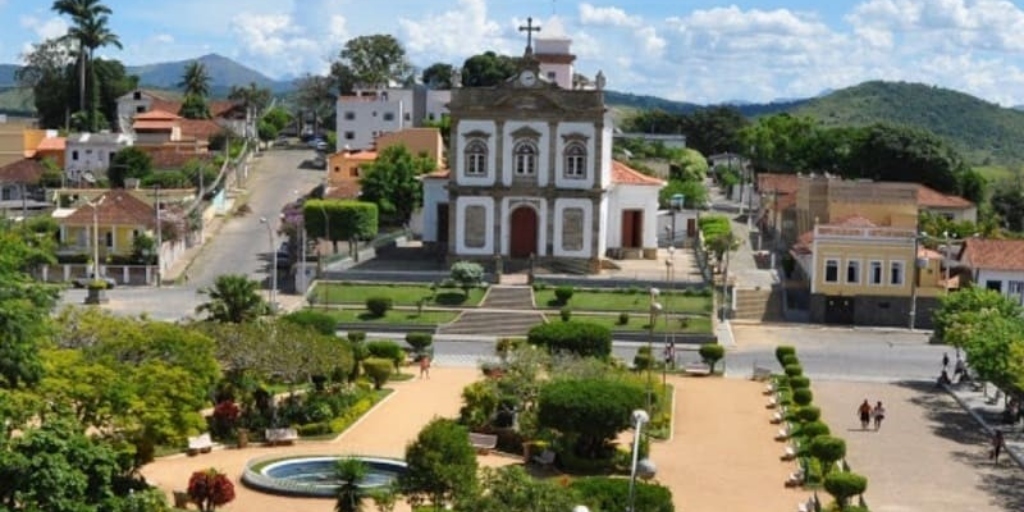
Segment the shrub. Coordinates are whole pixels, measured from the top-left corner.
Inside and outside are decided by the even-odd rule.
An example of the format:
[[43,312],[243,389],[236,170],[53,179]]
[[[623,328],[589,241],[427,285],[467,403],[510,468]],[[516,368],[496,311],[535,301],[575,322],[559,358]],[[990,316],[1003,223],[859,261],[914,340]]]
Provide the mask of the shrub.
[[832,469],[838,461],[843,459],[846,454],[846,445],[843,439],[826,435],[822,435],[814,438],[808,445],[808,452],[813,456],[822,462],[823,470],[823,474],[828,475],[832,473]]
[[819,421],[821,412],[819,407],[808,405],[809,406],[804,406],[797,409],[793,412],[795,418],[802,423],[807,423]]
[[359,343],[365,341],[366,337],[366,332],[362,331],[347,331],[347,338],[350,342],[355,343]]
[[633,361],[634,368],[639,371],[645,371],[653,368],[654,362],[654,358],[650,348],[651,347],[643,346],[638,348]]
[[569,353],[584,357],[590,357],[607,358],[611,352],[612,333],[610,329],[601,325],[591,323],[572,321],[541,324],[530,329],[526,340],[531,344],[544,347],[552,353]]
[[322,334],[330,336],[335,336],[337,329],[338,321],[331,315],[326,312],[309,309],[292,312],[283,316],[282,320],[295,324],[310,327]]
[[786,345],[781,345],[776,347],[775,352],[776,358],[780,365],[784,365],[783,360],[785,355],[796,355],[796,351],[795,347]]
[[237,425],[241,411],[237,404],[232,400],[228,399],[219,402],[214,408],[212,418],[212,433],[215,437],[223,438],[230,437]]
[[700,345],[699,353],[703,361],[709,365],[712,372],[714,372],[716,364],[724,357],[725,351],[724,347],[716,343],[708,343]]
[[567,307],[563,307],[560,311],[560,315],[562,322],[566,322],[570,321],[572,316],[572,312],[571,308]]
[[795,390],[798,389],[810,389],[810,379],[804,376],[800,375],[799,376],[795,376],[789,379],[790,386]]
[[571,286],[558,286],[554,291],[555,298],[558,304],[563,305],[567,304],[571,299],[574,294],[574,288]]
[[366,308],[373,317],[382,317],[386,315],[388,311],[392,309],[393,305],[392,299],[388,297],[370,297],[366,299]]
[[511,353],[519,348],[526,343],[526,338],[510,337],[505,337],[497,339],[495,350],[496,353],[503,361],[506,360]]
[[621,312],[618,316],[617,324],[623,326],[628,324],[630,319],[630,315],[629,314],[625,312]]
[[365,345],[368,355],[373,358],[386,359],[392,362],[395,369],[399,369],[405,358],[404,350],[395,342],[386,340],[367,342]]
[[[599,477],[575,478],[568,486],[582,497],[584,502],[594,510],[610,511],[621,510],[628,501],[629,493],[629,480],[624,478]],[[642,482],[637,482],[634,490],[635,510],[641,510],[647,512],[675,512],[671,490],[661,485]]]
[[820,436],[826,436],[830,434],[830,429],[826,424],[820,421],[811,421],[801,426],[798,431],[799,435],[805,437],[809,440],[812,440]]
[[375,357],[371,357],[362,362],[363,369],[366,374],[374,383],[374,388],[378,390],[382,388],[383,384],[387,382],[391,375],[393,367],[393,362],[388,359]]
[[467,296],[470,289],[482,283],[484,275],[484,269],[480,264],[468,261],[460,261],[453,264],[450,270],[450,279],[460,287]]
[[187,493],[192,502],[198,505],[201,510],[211,511],[234,500],[235,496],[234,484],[229,477],[213,468],[194,472],[189,479],[187,487]]
[[317,423],[312,423],[301,425],[296,429],[298,434],[303,437],[324,435],[332,433],[330,423],[328,422],[315,422]]
[[418,352],[422,352],[430,346],[432,345],[433,339],[433,334],[426,332],[411,332],[406,334],[405,340],[408,345],[413,348],[414,351]]
[[789,377],[801,376],[803,373],[802,367],[799,365],[786,365],[784,369],[785,374]]
[[605,448],[605,443],[630,426],[632,411],[643,406],[646,400],[646,394],[642,386],[625,381],[594,378],[557,380],[550,382],[542,387],[538,398],[537,418],[541,427],[552,428],[568,435],[575,435],[577,440],[575,449],[579,455],[596,459]]
[[793,402],[800,406],[807,406],[812,402],[813,398],[813,394],[810,389],[804,388],[799,388],[793,390],[792,396]]
[[799,365],[800,363],[798,358],[793,354],[788,354],[783,356],[781,363],[783,367],[791,365]]
[[834,498],[841,509],[845,510],[850,498],[857,495],[863,494],[867,488],[867,479],[863,476],[850,472],[834,472],[827,475],[824,480],[824,488]]

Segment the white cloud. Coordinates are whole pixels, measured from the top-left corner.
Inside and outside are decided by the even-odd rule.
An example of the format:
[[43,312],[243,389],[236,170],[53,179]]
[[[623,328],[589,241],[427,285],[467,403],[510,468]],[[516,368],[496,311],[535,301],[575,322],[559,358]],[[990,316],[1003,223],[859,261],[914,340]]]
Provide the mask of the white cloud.
[[262,63],[261,69],[268,70],[273,74],[298,74],[307,70],[322,72],[326,65],[322,54],[324,49],[318,41],[310,37],[303,27],[297,25],[290,14],[263,14],[240,13],[231,20],[230,29],[240,40],[244,53],[254,57]]
[[641,42],[643,49],[648,53],[650,57],[659,58],[662,56],[667,45],[667,41],[658,35],[655,27],[645,27],[640,29],[636,32],[636,36]]
[[160,44],[172,44],[176,41],[173,36],[169,34],[157,34],[152,38],[153,42]]
[[51,17],[46,19],[42,19],[29,15],[20,17],[19,21],[21,26],[32,31],[40,40],[50,39],[62,36],[66,34],[68,29],[68,23],[59,17]]
[[506,53],[511,46],[507,38],[502,38],[503,32],[500,24],[488,18],[487,7],[485,0],[459,0],[457,8],[434,15],[416,19],[400,18],[399,24],[406,48],[415,63],[424,66],[437,61],[459,64],[471,55],[488,50]]
[[579,14],[580,22],[584,25],[603,25],[621,27],[639,27],[642,23],[642,19],[638,16],[629,15],[622,9],[615,7],[597,7],[587,3],[581,3],[579,6]]

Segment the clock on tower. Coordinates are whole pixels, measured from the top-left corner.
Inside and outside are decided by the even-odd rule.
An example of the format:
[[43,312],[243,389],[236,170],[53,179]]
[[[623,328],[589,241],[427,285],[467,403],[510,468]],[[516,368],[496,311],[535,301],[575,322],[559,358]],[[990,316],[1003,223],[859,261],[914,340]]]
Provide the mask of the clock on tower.
[[536,84],[537,77],[535,73],[531,70],[525,70],[520,73],[519,80],[522,85],[527,87],[531,87]]

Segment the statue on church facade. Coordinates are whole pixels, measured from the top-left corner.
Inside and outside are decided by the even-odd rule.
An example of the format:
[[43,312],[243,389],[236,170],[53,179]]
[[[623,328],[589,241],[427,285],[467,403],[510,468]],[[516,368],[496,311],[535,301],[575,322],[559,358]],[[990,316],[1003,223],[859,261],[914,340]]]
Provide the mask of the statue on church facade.
[[606,83],[606,79],[603,71],[599,71],[596,76],[595,80],[596,90],[604,90]]

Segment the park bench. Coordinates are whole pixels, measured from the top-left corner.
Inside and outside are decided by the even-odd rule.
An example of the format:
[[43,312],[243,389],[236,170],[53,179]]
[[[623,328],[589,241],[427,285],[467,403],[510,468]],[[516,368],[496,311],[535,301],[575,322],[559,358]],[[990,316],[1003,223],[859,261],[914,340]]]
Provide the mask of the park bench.
[[198,436],[188,438],[188,442],[187,455],[196,455],[200,453],[208,453],[212,450],[213,442],[209,433],[205,433]]
[[813,497],[810,497],[806,502],[802,502],[798,503],[797,508],[797,512],[816,512],[818,509],[817,503]]
[[273,429],[266,429],[265,433],[266,441],[270,446],[281,445],[292,445],[299,437],[296,429],[292,428],[275,428]]
[[470,432],[469,435],[469,439],[471,444],[478,453],[483,454],[487,454],[496,448],[497,442],[497,435],[474,433]]
[[771,395],[777,392],[777,387],[776,383],[772,382],[768,384],[765,387],[763,394],[766,395]]
[[777,394],[770,397],[766,405],[766,408],[771,409],[775,409],[779,404],[782,398]]
[[177,509],[188,509],[188,505],[191,503],[191,499],[186,491],[173,491],[174,507]]
[[783,455],[779,458],[784,461],[788,461],[795,460],[797,456],[798,447],[791,443],[786,446]]
[[791,425],[787,423],[784,427],[780,429],[775,437],[775,441],[785,441],[789,439],[791,435]]
[[786,406],[781,406],[772,416],[770,423],[773,424],[780,424],[784,421],[788,411],[787,410]]
[[794,471],[796,472],[791,473],[785,483],[785,487],[795,487],[802,486],[805,481],[805,471],[801,468]]
[[683,370],[686,375],[699,376],[705,376],[711,374],[711,369],[709,365],[705,363],[701,362],[697,362],[693,363],[690,363],[684,366]]
[[545,450],[538,455],[536,455],[531,459],[543,468],[548,468],[552,467],[556,457],[556,453],[551,450]]

